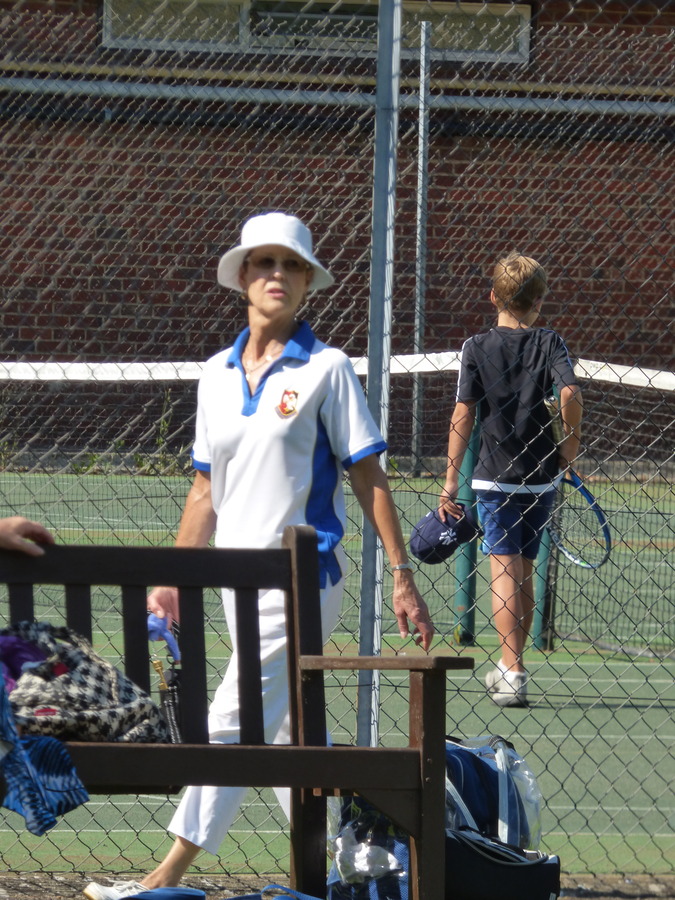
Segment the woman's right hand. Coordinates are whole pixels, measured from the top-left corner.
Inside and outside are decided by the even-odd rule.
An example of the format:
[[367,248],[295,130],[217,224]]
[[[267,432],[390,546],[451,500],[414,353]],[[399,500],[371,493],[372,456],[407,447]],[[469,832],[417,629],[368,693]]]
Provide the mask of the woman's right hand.
[[155,587],[150,593],[147,598],[147,606],[148,612],[154,613],[158,618],[166,618],[168,628],[172,627],[173,622],[179,623],[180,621],[178,598],[178,589],[175,587]]

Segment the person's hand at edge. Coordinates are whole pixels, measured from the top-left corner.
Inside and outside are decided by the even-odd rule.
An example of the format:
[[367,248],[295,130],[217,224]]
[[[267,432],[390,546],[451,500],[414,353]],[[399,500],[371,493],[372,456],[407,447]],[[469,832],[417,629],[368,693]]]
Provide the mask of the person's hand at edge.
[[0,548],[19,551],[31,556],[37,557],[44,555],[43,544],[54,544],[55,540],[53,535],[41,524],[20,516],[8,517],[0,520]]

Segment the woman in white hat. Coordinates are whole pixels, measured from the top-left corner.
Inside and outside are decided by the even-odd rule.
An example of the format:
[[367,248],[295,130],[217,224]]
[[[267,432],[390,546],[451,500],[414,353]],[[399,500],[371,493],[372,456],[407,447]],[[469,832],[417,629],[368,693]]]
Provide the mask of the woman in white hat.
[[[193,459],[195,479],[187,499],[176,542],[178,546],[206,546],[213,534],[218,547],[278,547],[287,524],[312,524],[319,536],[323,631],[326,640],[338,620],[346,567],[341,543],[346,519],[341,473],[346,468],[354,493],[380,536],[394,573],[393,605],[401,633],[428,649],[434,633],[428,610],[414,583],[395,506],[377,457],[386,446],[367,408],[361,387],[345,354],[316,340],[308,324],[295,317],[308,292],[331,286],[334,279],[313,255],[311,233],[299,219],[277,211],[249,219],[243,227],[240,245],[224,254],[218,265],[218,282],[242,293],[247,303],[248,325],[231,346],[208,360],[200,380]],[[216,854],[244,798],[244,788],[189,787],[170,825],[176,839],[165,860],[142,881],[106,887],[92,883],[83,891],[90,900],[116,900],[144,889],[176,886],[201,849]],[[278,591],[261,592],[261,661],[263,674],[266,741],[289,743],[283,593]],[[209,728],[212,741],[238,741],[237,663],[233,658],[210,707]],[[175,588],[156,588],[147,599],[150,611],[173,618],[177,613]],[[229,592],[223,592],[226,617],[232,616]],[[288,812],[288,789],[278,795]]]

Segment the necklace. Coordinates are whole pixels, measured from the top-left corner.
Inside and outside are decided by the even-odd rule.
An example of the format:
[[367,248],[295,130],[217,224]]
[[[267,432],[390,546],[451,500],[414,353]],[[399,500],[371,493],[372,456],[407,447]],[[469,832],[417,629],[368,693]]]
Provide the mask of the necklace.
[[245,378],[249,380],[253,373],[265,365],[268,365],[281,354],[281,350],[274,354],[267,354],[262,360],[255,364],[242,359],[243,364],[246,371]]

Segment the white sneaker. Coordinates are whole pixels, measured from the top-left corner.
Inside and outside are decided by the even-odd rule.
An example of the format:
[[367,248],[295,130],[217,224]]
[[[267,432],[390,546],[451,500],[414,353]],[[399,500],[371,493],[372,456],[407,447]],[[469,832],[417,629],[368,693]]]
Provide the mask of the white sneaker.
[[507,671],[500,659],[496,668],[486,674],[485,682],[491,699],[498,705],[504,707],[527,707],[527,684],[528,676],[526,672]]
[[108,887],[92,882],[83,890],[84,896],[91,900],[119,900],[150,891],[150,889],[135,881],[129,881],[125,882],[115,882],[112,886]]

